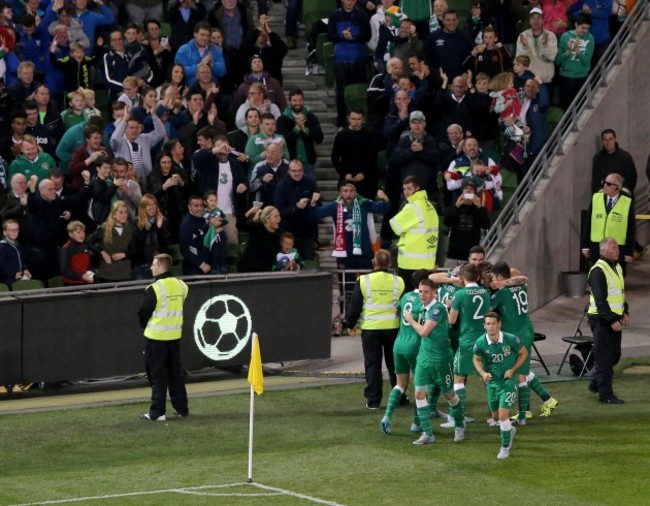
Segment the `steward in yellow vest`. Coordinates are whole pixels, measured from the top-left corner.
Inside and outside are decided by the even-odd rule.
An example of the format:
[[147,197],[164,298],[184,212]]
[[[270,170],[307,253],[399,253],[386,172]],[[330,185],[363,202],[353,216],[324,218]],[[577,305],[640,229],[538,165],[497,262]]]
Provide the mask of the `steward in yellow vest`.
[[620,255],[619,260],[624,274],[626,261],[632,261],[635,242],[635,213],[633,200],[627,195],[621,192],[623,185],[623,178],[615,173],[607,175],[603,183],[603,189],[593,194],[588,212],[587,220],[584,224],[581,242],[582,254],[595,263],[600,256],[599,243],[604,237],[613,237],[618,243]]
[[396,383],[393,356],[393,347],[399,327],[399,317],[397,305],[404,290],[404,282],[400,277],[388,272],[391,266],[390,253],[385,250],[379,250],[373,260],[374,270],[368,274],[361,275],[356,284],[348,305],[344,325],[348,328],[353,328],[360,319],[361,336],[364,358],[366,385],[364,392],[367,401],[366,408],[371,409],[379,409],[383,395],[382,354],[388,371],[392,388]]
[[438,235],[439,219],[435,207],[428,199],[426,191],[420,189],[420,183],[417,177],[409,176],[404,179],[403,186],[403,191],[407,201],[401,211],[390,220],[390,225],[394,233],[399,236],[398,246],[398,264],[399,272],[407,285],[406,290],[412,289],[411,282],[412,272],[419,269],[427,269],[431,270],[435,268],[438,243]]
[[172,277],[170,272],[172,260],[168,254],[155,255],[150,271],[155,277],[155,282],[146,288],[145,297],[138,312],[140,323],[144,330],[145,342],[144,356],[147,373],[152,390],[152,402],[148,413],[141,415],[141,419],[153,421],[166,421],[166,399],[168,390],[175,415],[183,417],[189,414],[188,403],[180,357],[180,342],[182,335],[184,303],[188,293],[188,287],[183,281]]
[[601,402],[608,404],[623,404],[624,402],[615,395],[613,389],[613,369],[620,359],[622,330],[629,325],[628,307],[625,301],[623,270],[618,262],[619,252],[617,241],[611,237],[607,237],[599,242],[600,258],[590,270],[588,280],[591,290],[587,315],[594,340],[594,368],[588,390],[598,394]]

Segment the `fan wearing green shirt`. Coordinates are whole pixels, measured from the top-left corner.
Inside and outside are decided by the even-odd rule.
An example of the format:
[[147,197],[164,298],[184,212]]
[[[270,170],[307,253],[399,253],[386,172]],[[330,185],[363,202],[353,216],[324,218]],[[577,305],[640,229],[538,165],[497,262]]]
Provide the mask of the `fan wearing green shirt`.
[[422,339],[417,359],[414,377],[416,404],[422,435],[412,444],[419,445],[425,445],[435,443],[430,418],[430,409],[427,399],[427,394],[430,390],[432,385],[438,385],[449,402],[456,424],[454,442],[464,440],[464,415],[460,401],[453,388],[452,352],[449,341],[449,327],[447,311],[443,305],[436,301],[436,285],[429,279],[423,279],[419,285],[421,307],[417,313],[410,311],[404,311],[404,320],[409,323]]
[[476,370],[486,385],[488,403],[493,417],[499,420],[501,439],[501,447],[496,459],[503,460],[509,457],[516,431],[510,420],[510,411],[517,399],[517,384],[515,375],[529,356],[525,347],[518,337],[512,334],[501,331],[501,316],[495,312],[487,312],[484,317],[484,326],[486,333],[478,338],[473,349],[473,362]]
[[492,267],[492,288],[496,290],[492,296],[491,305],[492,309],[501,315],[503,331],[516,335],[523,343],[528,353],[528,357],[518,372],[519,403],[519,411],[516,422],[520,425],[526,425],[526,419],[533,416],[528,414],[530,407],[530,388],[543,400],[540,417],[550,417],[553,410],[559,402],[551,396],[534,373],[530,369],[530,353],[534,338],[534,330],[528,314],[527,284],[513,284],[509,281],[511,277],[511,267],[505,262],[497,262]]

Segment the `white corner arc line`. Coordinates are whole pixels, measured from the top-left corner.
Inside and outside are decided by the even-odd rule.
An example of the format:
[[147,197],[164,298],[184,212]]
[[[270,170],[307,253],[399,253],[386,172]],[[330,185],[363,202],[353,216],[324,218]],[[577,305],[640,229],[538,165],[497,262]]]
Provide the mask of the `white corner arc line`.
[[329,501],[314,497],[303,494],[292,492],[288,490],[276,487],[265,485],[258,483],[254,482],[249,484],[266,490],[276,491],[290,496],[307,500],[320,504],[323,504],[329,506],[344,506],[344,505],[333,501]]

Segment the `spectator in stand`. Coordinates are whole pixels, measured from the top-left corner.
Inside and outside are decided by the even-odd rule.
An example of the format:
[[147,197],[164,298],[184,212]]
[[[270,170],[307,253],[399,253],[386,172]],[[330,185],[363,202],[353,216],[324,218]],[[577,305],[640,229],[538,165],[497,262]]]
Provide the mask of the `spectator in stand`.
[[249,108],[245,114],[245,126],[238,128],[234,136],[233,146],[238,153],[243,154],[243,157],[240,161],[247,175],[252,169],[249,165],[249,159],[245,154],[245,150],[248,139],[260,133],[260,122],[261,124],[260,112],[254,108]]
[[348,127],[338,132],[334,140],[331,156],[332,163],[339,176],[339,185],[348,180],[354,182],[354,193],[366,198],[373,198],[377,192],[377,186],[379,178],[378,167],[378,153],[371,134],[363,126],[364,113],[362,109],[353,109],[348,112]]
[[61,113],[62,122],[65,130],[67,130],[74,126],[84,122],[86,119],[83,114],[85,107],[85,98],[83,94],[77,91],[72,91],[67,94],[68,108]]
[[391,58],[387,61],[385,72],[373,76],[368,85],[367,91],[368,101],[368,116],[366,124],[366,128],[375,136],[379,138],[379,148],[383,147],[383,139],[381,132],[384,120],[390,109],[390,104],[398,87],[398,79],[404,75],[404,66],[402,62],[399,58]]
[[457,11],[450,9],[445,12],[443,19],[443,27],[429,34],[426,39],[422,49],[427,58],[427,64],[432,68],[439,68],[452,80],[463,73],[462,63],[472,50],[473,45],[468,35],[464,32],[458,29],[459,20]]
[[455,260],[459,263],[466,260],[469,256],[470,248],[480,242],[482,230],[487,230],[490,226],[490,219],[481,197],[477,195],[476,184],[472,179],[464,180],[462,187],[462,192],[458,197],[454,205],[446,208],[444,215],[444,224],[450,228],[449,239],[449,245],[446,258]]
[[[52,95],[52,100],[57,112],[61,109],[63,104],[67,78],[65,73],[61,70],[56,68],[52,65],[51,61],[48,57],[44,58],[45,70],[44,83],[48,88]],[[69,44],[71,43],[68,29],[65,25],[54,23],[53,34],[53,41],[56,41],[57,45],[55,54],[56,58],[63,58],[70,55],[70,51]],[[71,4],[66,4],[71,8]],[[80,32],[85,36],[80,28]]]
[[[110,159],[106,157],[100,157],[97,161],[97,169],[95,175],[91,177],[90,185],[91,203],[89,209],[89,214],[95,225],[100,225],[105,222],[110,213],[112,204],[115,198],[117,187],[111,175],[111,169],[112,163]],[[93,227],[93,231],[97,227]]]
[[24,14],[21,19],[22,24],[18,28],[17,38],[15,50],[22,61],[29,61],[35,64],[35,73],[41,78],[43,74],[44,68],[43,57],[41,47],[48,44],[47,35],[43,30],[37,29],[36,18],[31,14]]
[[[496,150],[496,141],[499,131],[498,117],[492,109],[492,97],[490,96],[489,81],[489,76],[484,73],[479,73],[475,78],[475,87],[476,91],[473,96],[475,107],[472,113],[475,127],[473,134],[485,149]],[[516,83],[516,76],[514,80]]]
[[471,69],[473,75],[483,72],[491,78],[500,73],[508,71],[512,66],[512,57],[507,49],[498,39],[496,31],[493,27],[489,26],[483,30],[483,42],[475,46],[471,51],[465,61],[465,65]]
[[[50,138],[57,144],[64,131],[61,118],[51,100],[51,95],[50,91],[46,85],[39,85],[35,91],[34,99],[37,105],[37,121],[40,125],[44,125],[48,129]],[[54,153],[54,144],[51,149]]]
[[254,108],[258,110],[261,115],[268,113],[272,114],[277,119],[281,114],[281,112],[277,105],[271,102],[271,100],[267,98],[266,90],[261,82],[255,82],[250,84],[247,100],[238,107],[235,122],[237,127],[241,128],[246,125],[245,114],[250,108]]
[[549,31],[554,33],[558,37],[568,30],[568,18],[567,3],[561,0],[542,0],[542,8],[544,20],[544,28]]
[[449,78],[441,68],[440,73],[442,80],[441,88],[436,93],[435,100],[435,104],[439,111],[440,115],[440,119],[438,125],[437,136],[443,136],[448,126],[452,124],[460,124],[464,131],[474,131],[474,113],[477,108],[477,102],[473,95],[475,91],[472,82],[472,74],[470,70],[465,75],[461,75],[453,78],[450,92],[448,89]]
[[546,85],[540,84],[535,79],[528,79],[524,88],[524,97],[522,103],[522,110],[521,119],[530,130],[530,137],[527,143],[528,154],[527,161],[527,165],[530,166],[537,156],[548,139],[550,135],[546,114],[551,104],[549,93]]
[[102,134],[101,145],[108,146],[110,138],[106,133],[105,125],[101,116],[92,116],[86,121],[72,127],[65,132],[57,146],[55,153],[60,162],[59,166],[67,177],[69,174],[69,166],[74,150],[81,146],[85,143],[85,128],[91,126],[96,127]]
[[94,283],[93,256],[96,253],[86,241],[86,227],[81,221],[72,221],[67,226],[69,240],[59,249],[60,270],[64,286],[76,286]]
[[7,199],[0,211],[0,221],[11,219],[16,220],[20,226],[19,242],[23,243],[26,237],[27,225],[27,217],[28,187],[27,180],[23,174],[18,173],[11,177],[10,182],[10,189],[7,193]]
[[321,144],[324,138],[320,123],[316,115],[304,106],[304,94],[302,90],[295,88],[289,92],[289,105],[278,119],[276,124],[278,133],[285,138],[290,157],[301,161],[308,177],[316,181],[316,170],[315,166],[317,159],[315,144]]
[[123,33],[119,30],[115,30],[110,33],[109,51],[104,54],[103,59],[103,72],[108,86],[109,96],[109,103],[113,103],[124,91],[124,81],[129,75],[129,60],[125,50]]
[[182,65],[184,70],[187,84],[190,86],[195,82],[198,64],[206,64],[210,66],[214,78],[218,79],[226,74],[226,68],[221,48],[217,46],[210,41],[211,27],[207,22],[201,21],[194,26],[194,39],[179,47],[175,57],[175,63]]
[[150,269],[154,256],[165,251],[170,243],[171,235],[168,226],[168,221],[162,213],[154,196],[150,194],[143,195],[138,208],[135,230],[135,240],[136,252],[133,258],[133,279],[151,279]]
[[55,155],[55,143],[51,136],[50,131],[47,127],[39,123],[39,116],[38,105],[35,100],[29,100],[24,103],[24,109],[27,116],[27,126],[26,133],[34,137],[37,141],[40,150],[45,152],[53,156]]
[[153,72],[149,63],[148,55],[143,44],[144,33],[141,25],[128,24],[124,32],[125,46],[125,51],[129,65],[129,69],[128,74],[142,81],[142,86],[145,84],[150,84],[153,78]]
[[190,179],[191,165],[191,159],[193,152],[186,153],[186,151],[182,143],[177,139],[172,139],[163,144],[163,154],[166,154],[170,156],[172,160],[172,173],[178,173],[185,176],[184,181],[189,184],[191,177]]
[[[232,97],[222,92],[222,88],[211,75],[210,67],[206,64],[200,64],[197,69],[197,79],[190,88],[189,97],[199,91],[205,96],[203,110],[208,116],[212,109],[214,115],[220,112],[224,114],[230,111],[231,105]],[[208,118],[208,122],[217,134],[227,134],[227,128],[224,122],[216,117],[213,119]]]
[[70,43],[77,42],[81,44],[85,49],[90,47],[90,42],[83,29],[81,21],[75,17],[75,7],[69,3],[64,3],[64,0],[56,0],[48,6],[46,10],[45,15],[41,21],[41,25],[46,26],[49,35],[56,38],[56,30],[57,26],[62,26],[66,28],[67,32],[67,37]]
[[107,220],[93,234],[89,239],[90,243],[100,249],[101,257],[97,273],[100,282],[108,282],[127,281],[132,279],[132,268],[131,259],[135,253],[134,227],[129,220],[127,204],[118,200],[113,203]]
[[118,96],[117,101],[124,103],[126,105],[129,112],[134,108],[139,107],[142,103],[142,97],[140,93],[140,88],[144,86],[144,83],[139,79],[133,76],[127,76],[122,82],[123,92]]
[[245,152],[250,161],[249,166],[255,167],[260,162],[265,160],[267,156],[266,149],[270,144],[278,144],[282,149],[282,158],[288,160],[290,157],[285,138],[281,135],[276,133],[276,119],[272,114],[266,113],[261,116],[261,120],[260,133],[250,138],[247,142]]
[[589,31],[591,24],[591,16],[587,14],[580,14],[575,21],[575,28],[563,34],[560,39],[557,55],[555,60],[559,68],[559,78],[558,82],[560,107],[566,110],[585,83],[591,69],[591,63],[594,50],[594,37]]
[[288,160],[283,160],[282,155],[282,147],[278,144],[269,144],[266,148],[266,159],[261,161],[255,165],[250,176],[250,191],[254,193],[255,201],[260,202],[264,205],[275,205],[275,195],[277,182],[288,174]]
[[376,12],[370,18],[371,37],[367,44],[368,48],[374,53],[374,66],[377,71],[382,72],[385,70],[385,64],[390,55],[386,47],[379,49],[379,55],[377,50],[380,39],[380,33],[384,28],[392,35],[396,35],[398,31],[396,24],[402,19],[406,17],[398,8],[394,6],[394,0],[382,0],[377,6]]
[[271,28],[269,24],[267,15],[261,15],[259,19],[259,23],[257,28],[249,32],[242,42],[241,49],[241,58],[249,62],[252,57],[256,55],[260,56],[263,62],[263,67],[271,77],[275,79],[282,85],[283,81],[282,68],[284,58],[288,51],[287,45]]
[[188,92],[187,107],[182,109],[177,115],[178,135],[178,139],[183,145],[184,151],[187,155],[184,160],[189,168],[192,153],[198,148],[197,139],[198,130],[211,126],[209,122],[211,118],[213,121],[217,119],[214,114],[210,117],[204,112],[205,100],[203,90],[195,90]]
[[54,160],[48,153],[39,152],[37,140],[32,135],[24,135],[21,145],[21,149],[22,155],[13,160],[9,167],[9,178],[17,173],[23,173],[28,179],[35,176],[39,182],[48,178],[51,170],[57,166]]
[[180,252],[183,257],[183,275],[193,275],[208,274],[212,269],[210,263],[210,252],[204,245],[204,237],[208,230],[209,225],[204,218],[204,202],[201,196],[194,195],[189,197],[188,206],[188,212],[185,216],[180,226],[179,235],[179,244]]
[[558,51],[556,34],[544,28],[544,15],[541,9],[537,8],[531,8],[529,15],[530,28],[521,33],[517,40],[516,56],[524,55],[530,57],[530,70],[540,83],[550,83],[553,79],[555,72],[555,61]]
[[22,249],[18,241],[20,230],[19,222],[13,219],[8,219],[3,221],[3,236],[0,242],[0,283],[10,286],[16,281],[22,279],[30,279],[31,275],[22,253]]
[[[523,55],[519,55],[514,59],[513,67],[515,87],[519,95],[523,95],[524,87],[527,80],[532,79],[536,79],[536,76],[529,70],[530,64],[530,57]],[[541,80],[537,81],[541,83]]]
[[149,64],[153,74],[150,85],[155,88],[163,84],[172,67],[173,59],[172,47],[167,37],[161,37],[161,26],[158,18],[151,18],[146,21],[146,28],[147,38],[143,45],[146,52],[146,58]]
[[74,16],[81,24],[83,30],[88,38],[89,44],[85,54],[91,54],[95,46],[95,37],[96,29],[101,26],[107,26],[111,25],[115,22],[115,18],[111,10],[104,4],[103,0],[93,0],[99,7],[100,12],[87,10],[88,0],[74,0],[73,3],[76,11]]
[[282,229],[294,234],[295,245],[303,259],[310,260],[315,259],[315,242],[317,235],[317,224],[311,215],[310,210],[321,198],[315,181],[305,176],[304,168],[300,160],[294,159],[289,162],[288,175],[278,180],[275,197],[275,205],[279,210],[282,217]]
[[601,143],[602,149],[593,157],[591,183],[592,193],[597,192],[601,188],[606,177],[612,173],[619,173],[623,178],[624,182],[623,187],[628,190],[633,199],[637,183],[637,172],[634,161],[630,153],[620,148],[617,140],[616,133],[613,129],[609,128],[601,131]]
[[22,144],[27,128],[27,113],[23,110],[15,110],[11,115],[11,129],[6,136],[0,136],[0,154],[7,164],[11,164],[11,162],[22,154]]
[[279,110],[284,110],[287,106],[287,102],[285,94],[281,84],[265,70],[263,59],[260,55],[253,55],[250,59],[250,72],[244,76],[244,81],[238,87],[234,97],[233,106],[237,110],[246,100],[253,83],[261,83],[264,87],[265,93],[265,97],[278,107]]
[[[412,111],[409,116],[409,133],[401,137],[389,162],[389,172],[398,173],[400,182],[409,176],[415,176],[420,182],[419,187],[427,192],[429,200],[436,201],[438,189],[437,184],[437,168],[439,161],[439,153],[437,149],[437,144],[434,137],[426,133],[426,119],[422,111]],[[399,208],[400,183],[398,183],[397,188],[391,188],[391,194],[396,199],[391,201],[392,211],[397,212]]]
[[[223,47],[230,53],[234,68],[228,69],[232,82],[237,83],[241,82],[246,68],[246,61],[241,52],[241,46],[244,40],[255,27],[253,19],[253,11],[243,2],[238,2],[238,0],[226,0],[216,4],[214,8],[208,15],[208,21],[211,26],[220,28],[223,34],[224,42]],[[263,11],[258,14],[265,14]]]
[[116,157],[120,157],[133,163],[138,179],[144,178],[152,171],[151,151],[152,147],[165,139],[165,129],[154,108],[151,112],[154,127],[154,131],[147,133],[142,133],[142,125],[135,118],[122,119],[117,123],[117,127],[110,140],[111,147]]
[[[424,40],[429,33],[434,29],[431,25],[432,11],[431,1],[427,0],[405,0],[400,3],[404,16],[414,21],[416,25],[418,38]],[[447,8],[447,4],[445,0],[445,11]]]
[[75,189],[79,189],[83,187],[82,171],[89,170],[91,177],[96,176],[98,165],[98,160],[108,157],[109,151],[107,147],[102,144],[102,131],[97,125],[85,125],[84,134],[85,143],[74,151],[70,161],[69,172],[71,179],[72,185]]
[[18,65],[17,74],[17,81],[13,84],[7,87],[7,102],[10,111],[21,107],[26,100],[33,99],[34,94],[39,83],[34,80],[35,66],[31,61],[23,61]]
[[280,227],[281,217],[278,209],[272,206],[266,206],[265,208],[251,207],[244,216],[249,220],[241,227],[249,233],[249,238],[244,252],[240,258],[239,267],[239,272],[271,272],[277,255],[280,250]]
[[491,27],[490,18],[485,8],[485,4],[481,1],[477,0],[473,0],[470,8],[470,12],[465,22],[464,30],[470,38],[470,39],[475,46],[485,44],[484,35],[486,28]]
[[[111,173],[115,186],[117,187],[116,198],[123,201],[127,204],[129,213],[129,219],[134,222],[138,211],[142,195],[142,191],[139,182],[129,176],[129,165],[127,161],[122,158],[117,158],[112,162]],[[141,181],[144,183],[144,179]]]
[[[88,191],[82,191],[71,197],[63,199],[57,195],[55,185],[50,179],[44,179],[38,185],[38,191],[35,191],[35,180],[30,180],[30,193],[27,200],[27,228],[25,254],[27,262],[30,266],[34,278],[44,281],[58,274],[58,247],[64,243],[66,235],[65,228],[71,217],[70,209],[84,205],[88,199]],[[89,174],[86,174],[86,181],[89,181]]]
[[460,193],[463,178],[471,173],[472,163],[479,158],[483,163],[485,167],[490,168],[496,166],[495,162],[481,151],[477,139],[469,135],[462,141],[462,154],[455,158],[443,172],[443,177],[446,182],[446,187],[452,194],[452,198],[451,202],[455,203]]
[[180,0],[176,2],[170,2],[168,9],[168,18],[171,29],[171,35],[170,40],[171,46],[175,51],[184,44],[191,40],[193,35],[193,30],[197,23],[206,19],[207,12],[205,7],[202,2],[194,0]]
[[50,59],[53,66],[62,70],[66,75],[66,91],[72,91],[81,88],[89,89],[94,87],[94,80],[95,68],[94,64],[96,59],[94,55],[90,56],[85,55],[83,46],[78,43],[70,43],[70,55],[62,58],[57,58],[58,43],[55,38],[50,47]]
[[600,59],[606,50],[611,40],[609,24],[609,19],[613,12],[612,5],[612,0],[605,0],[601,1],[591,0],[578,0],[568,7],[569,16],[577,22],[578,18],[583,14],[590,16],[589,29],[595,43],[592,56],[592,64],[595,65]]
[[[409,93],[403,90],[398,90],[393,97],[393,103],[388,115],[384,118],[383,131],[383,136],[387,142],[386,157],[390,159],[401,137],[409,128],[409,116],[413,109]],[[400,182],[398,178],[392,179],[388,173],[387,178],[392,182],[386,182],[386,188],[392,188],[394,184],[398,189]]]
[[344,98],[344,90],[347,85],[367,82],[366,69],[366,63],[368,50],[366,44],[370,39],[371,33],[369,20],[366,14],[357,4],[357,0],[342,0],[341,7],[335,10],[328,19],[327,30],[328,40],[334,43],[334,58],[336,87],[337,126],[343,127],[346,119],[346,108]]
[[228,242],[232,244],[238,244],[238,238],[236,213],[242,206],[242,201],[249,189],[249,183],[240,163],[232,152],[228,139],[224,136],[216,136],[213,148],[208,147],[198,150],[193,156],[194,168],[196,172],[198,190],[203,194],[209,190],[217,191],[219,207],[226,215],[228,222],[225,229]]

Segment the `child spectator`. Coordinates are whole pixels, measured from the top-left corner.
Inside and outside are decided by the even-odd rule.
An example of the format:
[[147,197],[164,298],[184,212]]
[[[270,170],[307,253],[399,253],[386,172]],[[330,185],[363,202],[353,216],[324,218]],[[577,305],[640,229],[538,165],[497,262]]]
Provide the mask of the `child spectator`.
[[399,77],[397,83],[397,87],[394,91],[393,96],[397,91],[402,90],[407,92],[411,101],[413,108],[417,108],[418,101],[427,94],[429,87],[426,79],[418,80],[418,86],[416,87],[409,77],[404,75]]
[[485,73],[481,72],[475,76],[475,92],[474,96],[475,104],[475,109],[473,114],[476,128],[473,132],[483,149],[495,150],[496,145],[496,141],[498,130],[498,120],[491,108],[492,100],[489,93],[489,76]]
[[80,88],[84,88],[88,89],[93,88],[95,68],[94,66],[95,56],[86,56],[84,48],[80,43],[74,42],[70,44],[70,55],[59,59],[55,55],[58,49],[58,45],[55,38],[50,47],[50,59],[53,66],[64,71],[66,75],[66,91],[76,90]]
[[489,26],[489,17],[484,14],[484,5],[482,1],[474,0],[471,5],[470,9],[470,13],[465,23],[465,31],[476,46],[485,43],[484,36],[485,32],[489,29],[495,30]]
[[280,250],[277,254],[275,263],[272,269],[274,271],[298,271],[304,267],[303,262],[298,252],[294,247],[294,235],[290,232],[283,232],[280,237]]
[[465,64],[469,64],[474,75],[484,72],[491,77],[495,76],[510,69],[512,64],[512,57],[510,53],[498,39],[496,31],[493,27],[489,26],[484,29],[482,37],[483,43],[479,44],[473,48]]
[[85,240],[86,236],[86,227],[81,221],[72,221],[67,226],[68,234],[70,238],[61,248],[59,252],[60,264],[60,269],[64,286],[72,286],[94,283],[94,273],[92,267],[92,257],[94,252],[90,246]]
[[498,209],[503,198],[503,192],[501,188],[502,182],[502,178],[499,166],[495,164],[489,167],[480,158],[472,161],[471,166],[471,172],[464,177],[464,182],[469,181],[473,182],[477,194],[481,199],[488,213],[494,209]]
[[26,268],[20,246],[17,241],[20,231],[20,226],[18,221],[13,219],[7,219],[3,224],[3,236],[0,242],[0,282],[9,286],[14,282],[21,279],[31,279],[31,272]]
[[83,115],[85,120],[93,116],[101,116],[101,112],[96,107],[96,95],[94,90],[90,89],[79,88],[77,91],[83,95],[85,102],[85,106],[83,111]]
[[91,199],[89,209],[90,216],[96,224],[102,224],[107,218],[111,208],[112,201],[118,189],[111,176],[111,171],[112,165],[111,160],[106,157],[101,157],[96,161],[97,169],[97,174],[91,179],[90,186]]
[[209,274],[227,274],[227,240],[225,230],[225,225],[229,222],[224,212],[216,206],[218,206],[217,192],[211,190],[207,190],[204,195],[205,210],[204,217],[209,225],[208,229],[204,237],[204,245],[209,251],[211,260],[210,264],[212,268]]
[[35,70],[38,75],[42,76],[44,69],[44,65],[43,54],[41,46],[47,42],[43,40],[43,33],[38,29],[35,17],[31,14],[24,14],[21,19],[22,25],[19,30],[15,48],[16,53],[18,54],[21,61],[31,61],[35,66]]
[[517,55],[513,63],[515,90],[516,88],[520,101],[523,97],[523,92],[526,80],[535,79],[533,72],[529,70],[530,62],[530,57],[526,55]]
[[130,111],[131,109],[142,105],[141,96],[139,92],[139,88],[141,84],[140,80],[133,76],[129,76],[123,80],[123,88],[124,92],[118,97],[117,101],[125,103],[127,107],[127,111]]
[[591,24],[591,16],[587,14],[581,14],[576,18],[574,30],[566,32],[562,35],[558,44],[558,51],[555,61],[559,68],[559,95],[560,107],[566,110],[586,81],[591,69],[591,61],[595,45],[593,35],[589,32]]
[[69,107],[60,114],[66,131],[72,127],[85,121],[84,116],[84,111],[86,104],[84,96],[77,91],[71,91],[67,96]]
[[518,116],[521,114],[521,104],[514,86],[514,75],[509,72],[503,72],[494,77],[491,81],[489,87],[493,90],[490,94],[493,99],[492,107],[495,113],[499,114],[499,123],[503,130],[510,144],[507,148],[509,156],[515,160],[518,164],[522,165],[524,161],[525,150],[524,145],[525,142],[524,133],[525,126]]

